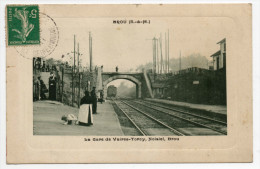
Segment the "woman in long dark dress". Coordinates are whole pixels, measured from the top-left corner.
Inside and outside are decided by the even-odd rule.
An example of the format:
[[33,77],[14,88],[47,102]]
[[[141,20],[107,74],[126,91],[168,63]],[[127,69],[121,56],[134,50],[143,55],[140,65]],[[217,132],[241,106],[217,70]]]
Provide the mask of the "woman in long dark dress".
[[79,114],[78,119],[79,125],[93,125],[92,107],[93,100],[88,91],[85,91],[85,95],[81,100]]
[[52,100],[56,100],[56,78],[55,78],[53,73],[51,73],[49,79],[49,99]]

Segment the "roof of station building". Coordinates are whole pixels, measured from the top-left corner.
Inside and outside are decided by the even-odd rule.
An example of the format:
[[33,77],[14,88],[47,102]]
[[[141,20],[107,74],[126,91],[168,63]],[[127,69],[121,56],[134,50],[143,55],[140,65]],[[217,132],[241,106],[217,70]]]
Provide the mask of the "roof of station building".
[[211,55],[211,57],[215,56],[219,56],[221,53],[220,49],[219,51],[218,51]]
[[218,44],[226,42],[226,38],[223,39],[216,44]]

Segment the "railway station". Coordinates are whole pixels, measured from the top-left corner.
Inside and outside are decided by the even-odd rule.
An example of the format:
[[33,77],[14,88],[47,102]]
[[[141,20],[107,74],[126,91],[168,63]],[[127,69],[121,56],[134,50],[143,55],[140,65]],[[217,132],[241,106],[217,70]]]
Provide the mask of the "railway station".
[[[99,66],[94,66],[92,59],[92,35],[89,33],[90,57],[90,63],[89,67],[82,67],[79,62],[80,52],[75,50],[76,43],[74,38],[74,65],[71,66],[68,62],[58,62],[52,59],[36,58],[33,59],[33,113],[34,125],[33,123],[33,135],[69,135],[92,136],[183,136],[218,135],[227,135],[226,79],[226,38],[216,43],[220,46],[220,50],[211,55],[212,60],[211,64],[207,68],[195,67],[183,67],[184,61],[179,60],[179,70],[174,72],[170,71],[167,47],[167,43],[165,43],[165,60],[157,61],[159,57],[157,50],[153,50],[153,65],[151,69],[142,68],[142,70],[136,71],[126,71],[117,66],[111,71],[105,71],[103,65]],[[85,115],[88,119],[85,125],[80,125],[82,116],[80,113],[83,98],[92,97],[93,102],[87,103],[92,108],[86,111],[92,111]],[[154,49],[158,48],[158,40],[152,39]],[[131,83],[130,87],[125,85],[125,81]],[[72,120],[68,117],[76,117]]]
[[[197,105],[178,102],[173,103],[159,99],[155,101],[147,100],[127,100],[121,99],[119,100],[109,100],[104,103],[98,103],[98,107],[97,114],[93,115],[93,121],[94,125],[90,127],[89,126],[69,125],[64,126],[60,118],[63,114],[67,115],[72,113],[76,115],[78,114],[78,108],[71,107],[60,103],[56,101],[39,101],[34,104],[34,135],[76,135],[109,136],[171,136],[178,135],[176,136],[195,135],[227,135],[226,124],[226,106],[207,106],[206,108],[202,108]],[[50,113],[46,113],[47,110]]]

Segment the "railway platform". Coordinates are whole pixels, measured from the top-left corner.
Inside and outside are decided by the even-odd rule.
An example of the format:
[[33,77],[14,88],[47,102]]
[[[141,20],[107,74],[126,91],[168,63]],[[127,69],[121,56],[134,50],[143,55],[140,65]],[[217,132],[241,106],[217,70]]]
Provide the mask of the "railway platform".
[[65,105],[61,103],[53,101],[38,101],[33,103],[33,131],[34,135],[64,135],[93,136],[122,136],[124,135],[120,126],[120,124],[112,105],[108,101],[102,104],[98,103],[97,114],[94,114],[93,117],[94,122],[93,126],[68,125],[63,125],[64,121],[61,120],[62,115],[75,114],[73,115],[78,116],[79,109]]
[[209,105],[199,104],[195,104],[183,102],[174,101],[170,100],[160,99],[156,99],[146,98],[145,100],[161,103],[168,104],[181,107],[187,108],[191,109],[202,110],[206,112],[216,113],[217,114],[226,115],[227,113],[227,107],[222,105]]

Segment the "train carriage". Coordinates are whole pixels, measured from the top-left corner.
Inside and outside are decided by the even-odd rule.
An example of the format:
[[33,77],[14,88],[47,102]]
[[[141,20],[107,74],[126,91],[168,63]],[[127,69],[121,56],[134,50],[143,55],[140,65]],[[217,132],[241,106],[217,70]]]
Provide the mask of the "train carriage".
[[115,85],[110,85],[107,90],[107,96],[110,97],[116,97],[117,93],[117,87],[113,86]]

